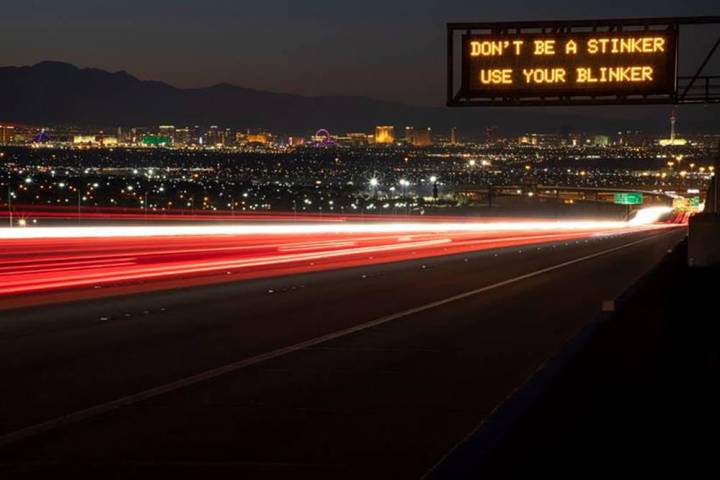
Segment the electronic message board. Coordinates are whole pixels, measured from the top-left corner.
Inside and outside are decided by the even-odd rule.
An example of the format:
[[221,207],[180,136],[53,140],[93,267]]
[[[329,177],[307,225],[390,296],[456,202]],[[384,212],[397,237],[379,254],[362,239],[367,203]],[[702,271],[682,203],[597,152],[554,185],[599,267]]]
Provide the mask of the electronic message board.
[[463,40],[463,88],[469,96],[504,97],[636,94],[646,95],[671,94],[675,92],[677,75],[676,66],[677,36],[671,31],[649,31],[645,32],[626,32],[530,34],[515,34],[491,36],[466,35]]
[[[720,17],[679,17],[675,18],[631,18],[625,19],[463,23],[448,23],[447,28],[447,105],[455,106],[637,105],[679,103],[720,103],[720,77],[704,73],[707,59],[695,68],[695,76],[679,76],[678,49],[681,26],[720,24]],[[717,44],[708,54],[708,58],[719,48]]]

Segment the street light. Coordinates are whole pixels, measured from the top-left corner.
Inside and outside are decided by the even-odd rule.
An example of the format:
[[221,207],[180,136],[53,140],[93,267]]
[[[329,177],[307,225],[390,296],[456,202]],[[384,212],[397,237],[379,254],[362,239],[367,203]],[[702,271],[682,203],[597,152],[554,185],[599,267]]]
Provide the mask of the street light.
[[[376,200],[377,200],[378,196],[378,191],[379,181],[376,177],[372,177],[369,182],[371,188],[372,194],[372,198]],[[380,213],[382,214],[382,210]]]
[[410,182],[409,181],[405,179],[401,179],[399,182],[402,188],[403,195],[402,196],[404,202],[406,206],[406,215],[408,212],[408,205],[409,203],[407,197],[407,188],[410,184]]

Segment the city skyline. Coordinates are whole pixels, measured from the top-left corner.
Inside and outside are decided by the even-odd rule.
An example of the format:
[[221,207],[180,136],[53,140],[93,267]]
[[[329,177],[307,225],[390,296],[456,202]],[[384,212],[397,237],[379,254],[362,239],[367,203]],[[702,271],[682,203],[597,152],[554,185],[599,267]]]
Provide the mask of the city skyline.
[[287,133],[310,133],[322,127],[335,131],[368,131],[382,124],[431,127],[436,131],[448,131],[455,126],[467,135],[482,136],[488,127],[502,134],[595,132],[610,133],[625,130],[637,130],[659,134],[666,132],[670,115],[675,109],[679,117],[678,130],[681,134],[696,133],[713,133],[720,112],[700,105],[628,107],[582,107],[542,109],[528,108],[522,111],[512,108],[475,110],[434,107],[417,107],[365,97],[307,97],[249,89],[223,84],[203,89],[180,89],[158,80],[144,81],[127,72],[109,72],[94,68],[83,69],[67,63],[43,62],[30,67],[0,67],[0,123],[42,126],[71,125],[101,128],[114,127],[155,126],[168,123],[178,125],[220,125],[237,128],[265,129]]

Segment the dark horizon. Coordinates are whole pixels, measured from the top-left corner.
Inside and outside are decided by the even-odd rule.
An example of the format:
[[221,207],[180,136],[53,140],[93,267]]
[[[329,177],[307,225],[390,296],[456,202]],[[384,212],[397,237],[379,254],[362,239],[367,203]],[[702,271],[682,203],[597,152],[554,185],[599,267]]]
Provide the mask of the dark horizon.
[[285,93],[242,88],[225,83],[206,88],[180,89],[157,79],[143,81],[136,78],[133,71],[109,72],[96,68],[83,69],[68,63],[44,62],[30,68],[0,67],[0,121],[15,124],[57,126],[72,125],[87,127],[134,126],[150,126],[163,124],[208,125],[304,134],[324,127],[336,132],[370,131],[378,125],[408,125],[432,127],[435,131],[444,132],[455,126],[466,135],[482,135],[486,128],[494,128],[501,134],[591,132],[609,134],[630,130],[656,134],[669,131],[669,114],[675,109],[679,115],[678,130],[681,134],[714,133],[720,111],[701,105],[660,105],[637,107],[630,106],[460,109],[433,107],[421,107],[358,96],[303,97]]
[[[148,3],[131,0],[121,5],[97,5],[86,0],[59,3],[40,0],[32,2],[10,2],[2,8],[0,42],[14,47],[4,52],[2,64],[23,66],[49,60],[68,62],[78,66],[128,72],[141,79],[164,81],[179,88],[200,88],[222,83],[260,90],[311,96],[334,95],[362,96],[422,106],[439,106],[443,104],[445,23],[452,21],[511,21],[516,20],[708,15],[717,13],[714,1],[698,0],[682,3],[667,1],[644,1],[626,2],[621,6],[591,6],[562,0],[550,1],[539,5],[529,2],[487,6],[464,0],[439,1],[421,0],[409,4],[367,1],[360,5],[337,5],[325,0],[313,0],[301,3],[275,0],[249,6],[223,0],[210,2],[188,1],[178,4],[164,0]],[[698,47],[715,39],[701,34],[686,43],[681,57],[689,62],[702,53]]]

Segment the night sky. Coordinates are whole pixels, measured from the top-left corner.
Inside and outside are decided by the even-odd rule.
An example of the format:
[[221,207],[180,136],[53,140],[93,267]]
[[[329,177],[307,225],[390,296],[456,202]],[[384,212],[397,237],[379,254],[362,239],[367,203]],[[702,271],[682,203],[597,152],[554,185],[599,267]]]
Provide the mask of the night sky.
[[[85,67],[97,67],[113,71],[124,70],[143,79],[161,80],[182,87],[201,87],[223,82],[266,90],[312,95],[335,94],[362,95],[417,104],[436,105],[443,104],[445,23],[449,21],[492,21],[546,19],[607,18],[626,16],[666,16],[711,15],[720,13],[717,0],[630,0],[622,2],[546,0],[490,2],[479,0],[369,0],[353,2],[333,0],[124,0],[110,1],[88,0],[3,0],[0,10],[0,65],[29,65],[44,60],[61,60]],[[716,37],[700,32],[681,49],[681,55],[700,55],[698,45],[711,45]]]

